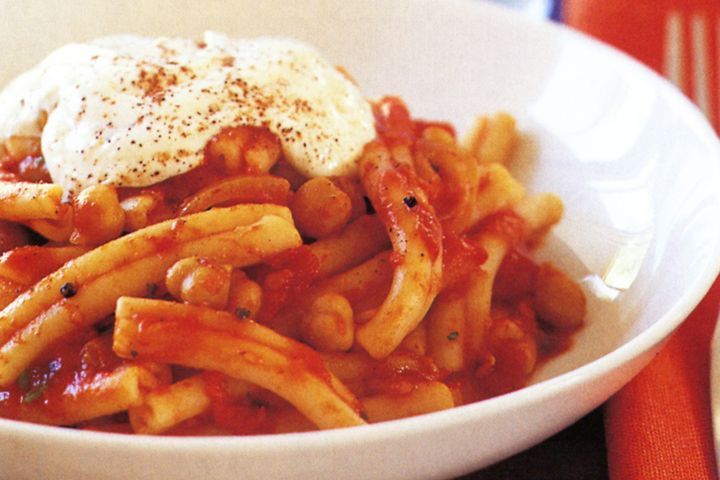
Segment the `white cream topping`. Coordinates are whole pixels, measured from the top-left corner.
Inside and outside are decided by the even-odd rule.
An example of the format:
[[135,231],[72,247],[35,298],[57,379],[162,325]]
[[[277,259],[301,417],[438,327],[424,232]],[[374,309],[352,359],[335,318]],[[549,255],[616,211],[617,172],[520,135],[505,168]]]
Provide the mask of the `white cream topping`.
[[[85,44],[70,44],[55,51],[36,67],[15,79],[0,95],[0,139],[16,135],[41,135],[43,155],[52,178],[70,195],[91,184],[104,183],[120,186],[146,186],[193,169],[203,163],[203,150],[208,141],[225,127],[241,125],[264,126],[279,137],[286,159],[307,176],[352,174],[364,145],[375,137],[372,109],[357,87],[307,45],[287,39],[271,38],[236,40],[209,31],[200,45],[192,40],[176,38],[153,39],[134,36],[107,37]],[[37,120],[43,110],[48,114],[46,126],[40,131]]]

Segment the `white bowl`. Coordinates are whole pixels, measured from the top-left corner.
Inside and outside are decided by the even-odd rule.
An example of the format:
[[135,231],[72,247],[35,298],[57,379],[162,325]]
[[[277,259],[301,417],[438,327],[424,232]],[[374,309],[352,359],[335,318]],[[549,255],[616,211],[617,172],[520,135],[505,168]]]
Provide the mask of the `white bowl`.
[[92,433],[0,420],[0,478],[146,479],[301,478],[446,478],[486,466],[543,440],[595,408],[631,379],[646,363],[706,292],[720,267],[720,149],[717,138],[699,112],[667,82],[617,52],[558,26],[530,20],[490,4],[468,1],[271,1],[205,2],[163,0],[151,2],[49,2],[29,8],[26,2],[4,2],[1,34],[0,85],[62,43],[118,32],[197,37],[207,28],[237,36],[282,35],[309,41],[352,73],[370,97],[387,93],[402,95],[417,116],[450,120],[463,132],[477,113],[504,109],[517,116],[526,137],[513,169],[532,189],[558,192],[566,201],[567,215],[541,254],[552,259],[581,279],[590,299],[590,317],[574,348],[543,367],[528,388],[483,402],[425,416],[365,427],[325,432],[241,438],[163,438]]

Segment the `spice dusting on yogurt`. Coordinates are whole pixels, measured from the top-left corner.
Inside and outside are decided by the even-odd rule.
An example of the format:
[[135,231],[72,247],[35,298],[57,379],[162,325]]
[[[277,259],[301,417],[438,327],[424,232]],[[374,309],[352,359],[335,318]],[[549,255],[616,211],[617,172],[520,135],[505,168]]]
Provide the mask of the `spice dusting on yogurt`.
[[[70,44],[55,51],[37,66],[13,80],[0,95],[0,139],[16,135],[41,136],[42,152],[52,179],[71,195],[92,184],[103,183],[119,186],[147,186],[201,166],[205,144],[225,127],[240,125],[265,127],[279,137],[287,161],[307,176],[345,175],[353,173],[363,146],[375,137],[372,109],[357,87],[309,46],[293,40],[277,38],[238,40],[208,31],[201,42],[181,38],[107,37],[84,44]],[[44,128],[37,122],[48,113]]]

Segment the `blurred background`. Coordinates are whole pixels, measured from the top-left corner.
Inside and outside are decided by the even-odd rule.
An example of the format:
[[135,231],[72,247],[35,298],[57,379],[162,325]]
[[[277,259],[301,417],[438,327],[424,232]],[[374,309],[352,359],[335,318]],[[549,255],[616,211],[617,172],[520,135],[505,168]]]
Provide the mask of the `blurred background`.
[[555,8],[558,7],[560,2],[552,0],[491,0],[491,1],[514,9],[523,11],[530,15],[542,18],[553,17],[557,17],[560,10]]
[[550,18],[588,34],[626,52],[668,79],[700,108],[716,129],[720,132],[720,0],[485,0],[517,10],[538,19]]

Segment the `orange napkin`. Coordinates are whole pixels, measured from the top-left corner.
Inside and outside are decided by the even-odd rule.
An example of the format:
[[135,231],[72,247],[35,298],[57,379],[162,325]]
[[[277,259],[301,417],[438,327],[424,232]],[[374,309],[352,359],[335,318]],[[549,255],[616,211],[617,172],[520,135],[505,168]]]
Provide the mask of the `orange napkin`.
[[[710,344],[720,306],[720,279],[718,279],[700,304],[651,363],[633,381],[607,402],[604,410],[609,472],[611,480],[694,480],[717,479],[711,426],[709,380]],[[702,8],[719,12],[719,0],[564,0],[563,18],[566,23],[624,50],[662,74],[665,12],[670,8],[691,11]]]
[[709,381],[709,348],[720,305],[720,280],[716,280],[711,290],[651,363],[630,383],[606,403],[604,411],[608,460],[610,478],[614,480],[694,480],[717,479],[711,427]]

